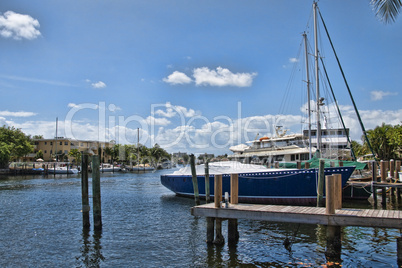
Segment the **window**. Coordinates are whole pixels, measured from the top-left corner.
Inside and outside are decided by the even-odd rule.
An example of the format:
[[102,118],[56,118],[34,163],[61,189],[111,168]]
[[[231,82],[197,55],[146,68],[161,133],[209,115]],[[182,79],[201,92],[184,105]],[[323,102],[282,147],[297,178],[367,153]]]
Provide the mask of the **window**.
[[45,145],[47,145],[47,142],[44,142]]
[[60,145],[62,145],[62,142],[60,142]]
[[50,142],[50,145],[53,145],[53,142]]
[[65,145],[68,145],[69,144],[67,140],[65,143]]
[[47,152],[47,150],[44,150],[45,155]]
[[67,156],[68,152],[67,150],[66,150],[64,150],[64,154],[66,154]]
[[301,156],[301,160],[309,160],[309,154],[308,153],[305,153],[300,155]]

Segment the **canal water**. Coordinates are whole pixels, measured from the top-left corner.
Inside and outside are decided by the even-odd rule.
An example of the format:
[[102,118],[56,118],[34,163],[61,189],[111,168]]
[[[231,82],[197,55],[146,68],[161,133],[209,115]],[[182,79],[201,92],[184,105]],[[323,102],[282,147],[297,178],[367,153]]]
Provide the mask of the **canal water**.
[[[82,228],[80,175],[18,176],[0,177],[0,267],[328,267],[397,267],[396,246],[396,238],[400,236],[399,230],[376,228],[347,227],[342,229],[342,246],[341,261],[328,263],[325,256],[325,227],[316,225],[305,225],[239,220],[240,241],[235,247],[207,245],[205,241],[206,237],[206,219],[191,217],[190,210],[195,200],[177,197],[160,184],[160,174],[173,172],[170,169],[151,173],[136,174],[131,173],[101,174],[102,213],[103,228],[101,232],[95,232],[92,225],[88,232]],[[293,242],[290,249],[286,249],[283,244],[286,238]],[[226,235],[227,225],[224,221],[223,230]]]

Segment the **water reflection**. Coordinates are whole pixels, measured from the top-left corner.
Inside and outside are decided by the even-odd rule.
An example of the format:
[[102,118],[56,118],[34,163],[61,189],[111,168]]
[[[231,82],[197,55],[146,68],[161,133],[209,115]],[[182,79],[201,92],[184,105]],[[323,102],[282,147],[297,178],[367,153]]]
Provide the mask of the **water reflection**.
[[101,239],[102,237],[102,230],[95,230],[91,240],[90,232],[90,228],[83,228],[82,239],[82,246],[80,249],[81,256],[77,257],[77,267],[100,267],[101,262],[104,262],[105,258],[102,253]]

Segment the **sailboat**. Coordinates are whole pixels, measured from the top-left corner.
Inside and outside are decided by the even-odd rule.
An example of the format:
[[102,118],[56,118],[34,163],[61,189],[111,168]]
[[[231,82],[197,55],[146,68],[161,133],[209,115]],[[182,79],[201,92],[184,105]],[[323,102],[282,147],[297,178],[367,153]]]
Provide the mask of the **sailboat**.
[[[212,197],[214,193],[213,184],[214,174],[222,174],[223,192],[230,192],[230,174],[237,173],[239,177],[239,202],[281,204],[298,204],[303,205],[316,204],[317,200],[317,187],[318,169],[314,168],[308,169],[277,169],[267,168],[263,166],[233,161],[209,163],[210,170],[209,177]],[[316,117],[317,122],[316,139],[316,150],[312,149],[311,144],[313,144],[312,138],[311,122],[309,132],[310,139],[309,144],[309,148],[298,146],[303,142],[302,137],[295,135],[292,136],[286,135],[286,131],[278,132],[278,138],[273,138],[263,137],[254,141],[254,145],[258,145],[267,152],[271,152],[271,156],[275,156],[274,152],[278,151],[278,145],[280,145],[281,156],[285,151],[292,152],[300,158],[297,160],[308,160],[314,152],[319,152],[322,147],[322,133],[319,110],[323,100],[319,97],[319,84],[316,80],[316,94],[317,98]],[[192,175],[189,167],[185,167],[171,174],[161,176],[161,183],[166,187],[175,193],[180,196],[193,197]],[[342,178],[342,187],[344,186],[355,169],[355,166],[332,167],[325,168],[324,175],[341,174]],[[197,166],[197,178],[200,198],[205,196],[205,184],[204,165]],[[317,2],[313,2],[314,16],[315,50],[316,76],[317,80],[319,76],[318,71],[317,20]],[[239,146],[237,149],[241,155],[247,152],[247,147]],[[257,148],[254,148],[254,154],[262,153]],[[276,148],[269,149],[269,144],[275,144]],[[305,150],[303,152],[297,151],[301,149]]]

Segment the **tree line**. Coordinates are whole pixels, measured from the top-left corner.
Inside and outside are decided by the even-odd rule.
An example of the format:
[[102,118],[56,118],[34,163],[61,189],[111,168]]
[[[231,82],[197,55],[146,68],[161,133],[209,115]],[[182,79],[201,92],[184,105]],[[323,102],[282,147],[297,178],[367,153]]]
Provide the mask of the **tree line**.
[[[117,144],[112,147],[104,149],[104,154],[110,156],[112,162],[116,162],[129,165],[146,164],[156,165],[166,160],[171,160],[170,154],[156,143],[151,149],[141,144],[137,145],[127,145]],[[366,131],[372,149],[376,158],[382,160],[401,159],[402,155],[402,125],[397,125],[393,126],[388,124],[382,123],[383,124],[371,130]],[[34,139],[43,138],[42,136],[36,136],[32,137],[13,127],[7,126],[0,127],[0,168],[7,168],[11,161],[16,161],[22,157],[34,152]],[[370,147],[366,141],[362,143],[353,140],[351,146],[355,153],[356,157],[367,155],[371,153]],[[68,154],[76,159],[76,163],[80,163],[81,159],[81,152],[76,149],[72,149]],[[102,155],[102,151],[98,151],[98,155]],[[40,151],[36,156],[40,159]],[[104,163],[104,158],[100,160]]]

